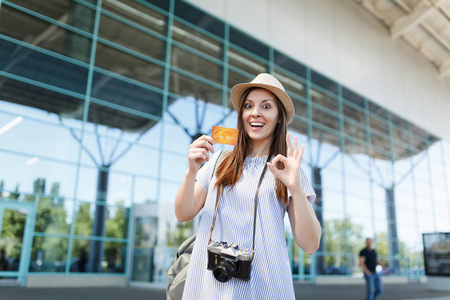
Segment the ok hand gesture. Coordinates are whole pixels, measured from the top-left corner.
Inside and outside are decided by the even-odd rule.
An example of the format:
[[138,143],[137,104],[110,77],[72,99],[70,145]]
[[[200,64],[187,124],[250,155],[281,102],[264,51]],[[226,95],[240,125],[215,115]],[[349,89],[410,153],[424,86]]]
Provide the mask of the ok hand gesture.
[[[303,154],[304,150],[304,146],[298,147],[298,140],[296,135],[294,138],[294,146],[292,146],[289,133],[288,132],[286,137],[287,151],[287,158],[279,153],[272,161],[267,163],[270,171],[280,180],[284,183],[291,193],[296,189],[301,188],[300,172],[300,168]],[[275,166],[279,162],[283,163],[285,169],[281,170]]]

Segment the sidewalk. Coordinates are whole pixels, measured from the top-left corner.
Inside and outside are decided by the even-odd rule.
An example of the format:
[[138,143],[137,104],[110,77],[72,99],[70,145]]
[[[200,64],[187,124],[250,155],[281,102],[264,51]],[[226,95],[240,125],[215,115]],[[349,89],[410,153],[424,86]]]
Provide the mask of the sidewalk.
[[[0,299],[9,300],[97,300],[165,300],[165,286],[161,284],[156,284],[149,287],[132,287],[122,288],[118,287],[100,288],[28,288],[6,287],[0,289]],[[360,300],[364,299],[365,291],[365,285],[313,285],[305,283],[295,283],[295,287],[296,299],[306,300],[354,300]],[[425,284],[413,283],[406,284],[388,284],[384,285],[385,291],[383,295],[378,298],[378,300],[450,300],[450,293],[446,292],[428,291]]]

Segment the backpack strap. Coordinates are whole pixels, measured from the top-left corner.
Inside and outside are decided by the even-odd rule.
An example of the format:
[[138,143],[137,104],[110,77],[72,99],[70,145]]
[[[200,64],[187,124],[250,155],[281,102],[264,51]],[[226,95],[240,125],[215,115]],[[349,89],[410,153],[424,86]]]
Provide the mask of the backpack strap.
[[214,165],[214,167],[211,175],[211,179],[212,179],[215,173],[216,167],[222,163],[222,162],[231,152],[231,150],[222,150],[219,156]]

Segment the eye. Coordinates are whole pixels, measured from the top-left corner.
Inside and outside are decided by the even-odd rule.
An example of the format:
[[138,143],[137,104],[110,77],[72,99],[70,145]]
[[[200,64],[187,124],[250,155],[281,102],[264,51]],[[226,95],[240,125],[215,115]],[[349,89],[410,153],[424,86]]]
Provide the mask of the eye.
[[246,103],[245,105],[244,103],[244,109],[252,108],[252,105],[250,103]]
[[267,104],[263,105],[263,108],[266,109],[270,109],[271,107],[271,105],[270,104]]

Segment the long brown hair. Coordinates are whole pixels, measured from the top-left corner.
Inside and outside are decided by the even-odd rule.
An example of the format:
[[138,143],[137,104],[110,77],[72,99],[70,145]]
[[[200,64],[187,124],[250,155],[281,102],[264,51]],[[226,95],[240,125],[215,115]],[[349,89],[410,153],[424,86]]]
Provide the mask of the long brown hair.
[[[238,114],[238,128],[239,132],[238,137],[237,144],[234,149],[223,161],[217,168],[217,181],[215,185],[216,188],[222,185],[225,186],[230,185],[232,189],[242,176],[244,161],[247,156],[251,153],[251,147],[250,138],[245,130],[242,118],[243,110],[246,98],[250,92],[258,88],[253,87],[248,89],[242,94]],[[287,134],[286,114],[285,109],[278,97],[272,93],[276,100],[276,104],[278,109],[278,122],[274,132],[269,154],[269,158],[275,155],[281,154],[286,156],[286,132]],[[287,187],[277,178],[275,182],[276,190],[276,194],[280,201],[287,205]],[[280,161],[277,165],[278,169],[283,169],[283,165]]]

